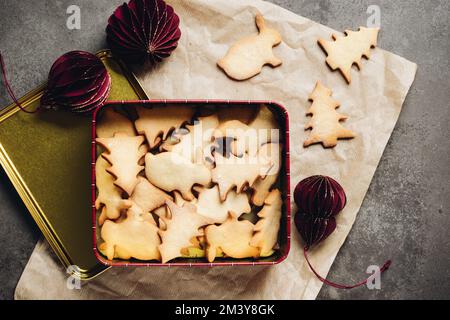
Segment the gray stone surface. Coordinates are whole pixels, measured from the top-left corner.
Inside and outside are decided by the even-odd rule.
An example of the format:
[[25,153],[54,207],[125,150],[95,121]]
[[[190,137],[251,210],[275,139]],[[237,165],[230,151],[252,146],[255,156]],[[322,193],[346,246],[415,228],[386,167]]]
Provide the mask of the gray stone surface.
[[[348,291],[324,287],[318,299],[393,299],[450,298],[450,242],[449,159],[450,155],[449,60],[449,24],[450,0],[423,1],[415,0],[384,1],[374,0],[331,1],[295,0],[273,0],[279,5],[304,16],[339,30],[365,25],[367,17],[366,10],[370,4],[380,5],[382,30],[379,41],[380,46],[417,63],[419,67],[417,77],[408,97],[396,128],[388,145],[353,229],[338,256],[329,274],[329,280],[352,283],[365,276],[363,272],[369,264],[382,263],[387,256],[394,261],[392,268],[382,277],[382,290],[369,290],[365,287]],[[0,45],[14,90],[19,97],[45,80],[48,71],[53,61],[64,52],[76,49],[95,51],[104,47],[104,29],[107,18],[121,1],[100,0],[92,1],[82,0],[44,1],[2,0],[0,4]],[[15,286],[39,235],[38,230],[3,172],[0,170],[0,242],[3,252],[0,256],[0,299],[12,299]],[[81,31],[71,31],[66,28],[66,9],[71,4],[80,5],[82,12]],[[2,86],[0,90],[0,106],[6,105],[10,100]]]

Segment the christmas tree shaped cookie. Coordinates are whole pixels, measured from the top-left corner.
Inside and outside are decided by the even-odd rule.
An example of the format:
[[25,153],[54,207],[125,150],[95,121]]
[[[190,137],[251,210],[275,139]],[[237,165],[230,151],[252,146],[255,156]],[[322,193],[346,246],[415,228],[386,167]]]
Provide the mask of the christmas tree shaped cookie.
[[368,60],[370,57],[370,50],[376,46],[379,29],[377,28],[368,28],[360,27],[358,31],[345,30],[346,36],[341,36],[339,37],[335,34],[332,35],[333,41],[327,41],[323,39],[318,40],[319,44],[327,54],[326,62],[330,67],[333,70],[339,69],[342,74],[348,83],[351,84],[351,68],[354,63],[361,69],[361,59],[364,55]]
[[160,217],[163,221],[166,227],[165,230],[158,230],[162,240],[162,244],[159,247],[163,264],[175,258],[182,256],[182,249],[190,247],[194,244],[190,241],[194,237],[201,236],[202,232],[198,230],[202,227],[212,222],[209,219],[201,215],[197,214],[195,206],[189,203],[186,203],[181,207],[169,200],[166,204],[169,210],[169,217]]
[[282,146],[276,143],[267,143],[260,148],[258,155],[263,157],[267,157],[273,164],[271,168],[267,173],[267,176],[263,178],[259,177],[251,186],[254,191],[251,198],[252,203],[257,206],[263,206],[265,201],[269,194],[273,185],[274,185],[278,178],[281,167],[281,161],[282,163],[281,155],[281,150]]
[[191,119],[196,109],[186,106],[178,106],[170,108],[170,107],[137,108],[137,112],[139,117],[135,122],[135,127],[139,134],[144,134],[151,149],[155,148],[162,141],[166,139],[171,131],[179,128],[184,124],[191,121]]
[[304,143],[304,148],[316,143],[322,143],[323,146],[327,148],[336,146],[338,139],[348,138],[354,138],[355,134],[341,125],[340,121],[345,120],[347,117],[338,113],[336,110],[339,106],[339,102],[331,98],[332,91],[318,82],[317,83],[309,99],[314,102],[306,113],[313,116],[305,128],[307,130],[312,129],[312,130],[308,138]]
[[112,166],[101,156],[99,156],[96,162],[95,171],[96,169],[96,185],[98,193],[95,203],[96,209],[99,210],[103,206],[99,219],[99,223],[101,226],[106,219],[110,219],[114,220],[120,217],[121,211],[130,208],[133,204],[132,200],[122,199],[122,190],[114,184],[114,178],[107,170]]
[[137,175],[145,168],[139,164],[139,162],[146,152],[146,148],[141,147],[144,142],[144,136],[139,136],[131,137],[124,133],[115,133],[113,138],[97,138],[96,141],[106,149],[107,153],[102,154],[103,158],[107,160],[112,166],[105,170],[115,177],[114,184],[122,189],[129,195],[131,195],[138,181]]
[[280,226],[280,222],[282,210],[282,204],[283,204],[280,191],[276,189],[273,189],[265,200],[263,209],[258,214],[259,219],[254,228],[255,233],[250,241],[250,245],[256,247],[260,248],[260,255],[265,257],[269,256],[273,253],[273,249],[277,243],[278,237],[278,233]]

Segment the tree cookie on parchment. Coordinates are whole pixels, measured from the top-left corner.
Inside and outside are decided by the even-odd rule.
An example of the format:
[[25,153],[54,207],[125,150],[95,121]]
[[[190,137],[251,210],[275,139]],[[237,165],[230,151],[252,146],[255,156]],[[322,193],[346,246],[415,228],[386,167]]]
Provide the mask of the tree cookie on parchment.
[[379,28],[370,28],[360,27],[358,31],[345,30],[345,36],[332,35],[333,41],[327,41],[323,39],[318,40],[319,44],[328,55],[326,62],[332,70],[340,69],[339,70],[349,84],[351,83],[351,68],[355,63],[360,71],[362,67],[361,62],[362,57],[370,58],[371,52],[371,48],[376,48]]
[[337,146],[338,139],[347,139],[354,138],[355,134],[350,130],[343,127],[340,122],[348,118],[346,116],[339,114],[336,110],[340,105],[338,101],[331,98],[332,92],[329,88],[324,86],[318,81],[309,99],[313,102],[306,115],[312,115],[312,117],[305,127],[305,131],[311,129],[311,132],[308,138],[304,143],[304,148],[316,143],[322,143],[323,147],[328,148]]

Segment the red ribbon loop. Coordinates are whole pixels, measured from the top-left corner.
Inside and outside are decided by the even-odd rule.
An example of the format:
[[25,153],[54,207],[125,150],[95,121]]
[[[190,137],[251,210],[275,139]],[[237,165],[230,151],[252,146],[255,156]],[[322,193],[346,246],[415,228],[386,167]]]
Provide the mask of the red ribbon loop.
[[[335,288],[342,289],[352,289],[366,284],[370,277],[370,276],[366,279],[354,285],[348,285],[338,284],[330,281],[320,276],[315,270],[311,264],[308,258],[307,251],[308,251],[308,247],[304,247],[304,255],[307,262],[311,270],[316,276],[319,280],[326,284]],[[387,260],[384,264],[380,270],[380,274],[387,270],[390,266],[392,262],[391,260]]]
[[7,79],[6,73],[6,69],[2,54],[0,53],[0,58],[1,70],[4,84],[7,91],[11,98],[14,102],[23,112],[30,113],[34,113],[38,111],[40,109],[32,110],[34,111],[27,110],[24,108],[16,97]]

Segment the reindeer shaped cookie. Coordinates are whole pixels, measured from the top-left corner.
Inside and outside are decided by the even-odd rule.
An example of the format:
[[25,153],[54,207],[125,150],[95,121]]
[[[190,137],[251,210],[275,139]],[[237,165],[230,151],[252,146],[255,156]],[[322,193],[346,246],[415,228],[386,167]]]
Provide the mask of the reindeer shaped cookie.
[[260,73],[263,66],[267,64],[276,67],[282,64],[282,61],[273,54],[272,48],[281,43],[282,39],[280,34],[274,29],[266,27],[264,18],[259,12],[256,16],[256,24],[259,31],[258,35],[249,36],[238,41],[230,48],[224,58],[218,61],[218,66],[223,69],[228,76],[236,80],[246,80]]

